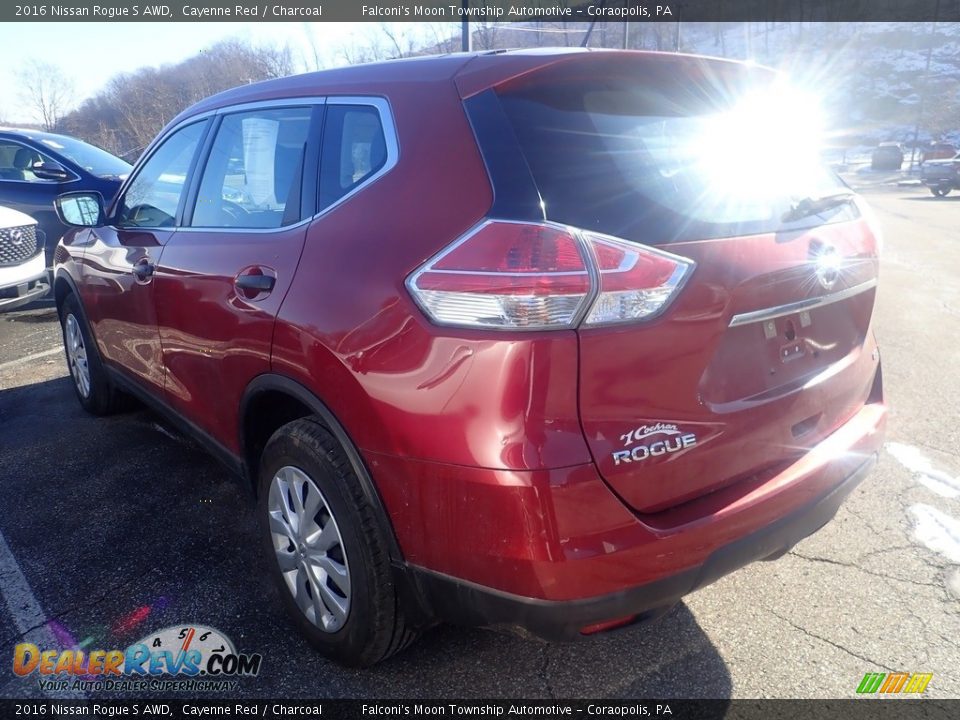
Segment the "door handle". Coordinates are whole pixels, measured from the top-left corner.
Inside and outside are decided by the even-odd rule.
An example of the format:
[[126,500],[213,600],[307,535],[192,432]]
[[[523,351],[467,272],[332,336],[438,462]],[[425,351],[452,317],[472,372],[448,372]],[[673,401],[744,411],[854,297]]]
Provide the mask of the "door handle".
[[274,288],[275,282],[275,278],[269,275],[257,274],[242,275],[237,278],[235,283],[238,288],[255,292],[270,292]]

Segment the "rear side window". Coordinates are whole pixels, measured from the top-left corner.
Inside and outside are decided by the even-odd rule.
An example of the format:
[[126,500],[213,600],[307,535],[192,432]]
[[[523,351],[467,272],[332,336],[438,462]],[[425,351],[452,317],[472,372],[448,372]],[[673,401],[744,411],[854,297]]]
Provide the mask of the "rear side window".
[[[719,88],[714,98],[702,87],[686,92],[682,75],[641,74],[616,76],[535,79],[503,89],[497,94],[541,195],[548,219],[646,243],[659,243],[780,231],[851,217],[857,211],[846,205],[830,211],[830,217],[816,216],[785,226],[782,219],[791,204],[803,198],[834,193],[845,188],[837,176],[814,160],[812,172],[804,161],[804,173],[790,166],[791,152],[776,153],[754,173],[743,174],[744,164],[752,154],[767,152],[733,143],[738,128],[725,119],[733,114]],[[781,149],[788,150],[795,139],[784,133]]]
[[198,122],[179,129],[165,139],[160,146],[136,172],[117,209],[116,225],[123,227],[165,228],[174,226],[180,201],[186,187],[189,171],[207,122]]
[[386,165],[388,155],[384,129],[378,109],[372,106],[329,104],[327,108],[321,157],[320,180],[320,207],[326,208],[372,177]]
[[309,106],[287,108],[265,109],[227,115],[220,124],[204,168],[191,225],[202,228],[277,228],[298,222],[301,218],[301,192],[304,158],[313,109]]
[[32,171],[34,164],[41,162],[49,162],[50,159],[32,148],[20,144],[7,141],[0,141],[0,180],[12,180],[24,182],[32,182],[49,183],[57,181],[44,180],[37,177]]

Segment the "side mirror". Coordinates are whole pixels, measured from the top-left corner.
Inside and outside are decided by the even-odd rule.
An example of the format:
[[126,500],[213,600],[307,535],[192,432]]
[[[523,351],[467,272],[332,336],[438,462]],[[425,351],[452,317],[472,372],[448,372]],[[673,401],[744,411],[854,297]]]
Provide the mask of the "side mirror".
[[98,192],[75,192],[63,194],[54,200],[54,205],[59,219],[65,224],[72,227],[84,227],[89,228],[103,226],[105,215],[102,195]]
[[37,178],[45,180],[52,180],[60,182],[65,181],[71,178],[71,174],[58,163],[51,161],[41,162],[33,163],[30,170]]

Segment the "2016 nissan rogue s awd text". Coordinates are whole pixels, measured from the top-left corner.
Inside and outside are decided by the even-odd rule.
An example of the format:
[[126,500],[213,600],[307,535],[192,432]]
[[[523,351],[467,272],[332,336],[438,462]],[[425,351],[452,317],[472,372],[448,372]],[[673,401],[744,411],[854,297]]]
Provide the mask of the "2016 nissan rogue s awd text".
[[752,65],[673,54],[557,50],[440,56],[339,69],[245,86],[205,100],[175,118],[143,156],[109,207],[94,192],[62,195],[57,209],[72,229],[57,248],[55,294],[76,394],[87,411],[103,415],[130,393],[172,417],[254,486],[264,548],[283,602],[298,626],[321,651],[347,664],[370,665],[397,651],[435,621],[519,628],[547,639],[567,639],[658,616],[684,595],[751,561],[775,558],[827,522],[876,461],[885,423],[879,356],[871,325],[878,270],[878,234],[867,207],[810,153],[772,156],[763,143],[783,149],[780,123],[808,119],[779,74]]

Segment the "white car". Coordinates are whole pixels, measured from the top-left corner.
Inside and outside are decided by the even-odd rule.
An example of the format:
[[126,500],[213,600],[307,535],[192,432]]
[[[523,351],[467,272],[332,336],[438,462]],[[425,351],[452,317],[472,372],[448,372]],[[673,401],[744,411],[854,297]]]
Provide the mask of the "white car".
[[38,243],[36,221],[29,216],[20,212],[0,205],[0,311],[20,306],[44,296],[49,289],[45,258],[42,243]]

